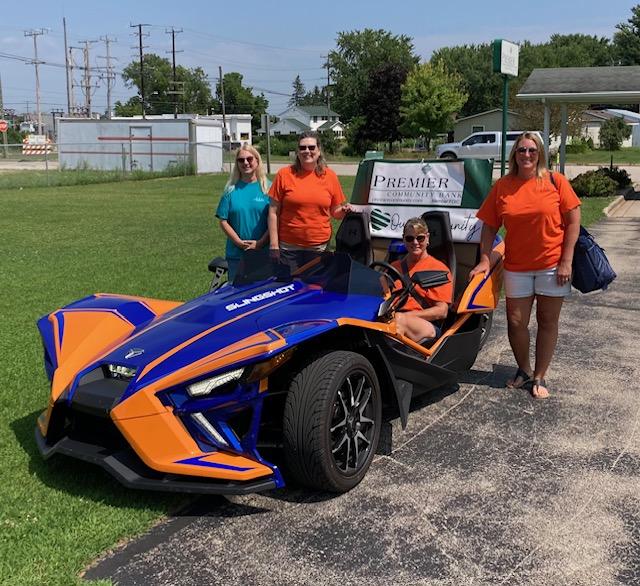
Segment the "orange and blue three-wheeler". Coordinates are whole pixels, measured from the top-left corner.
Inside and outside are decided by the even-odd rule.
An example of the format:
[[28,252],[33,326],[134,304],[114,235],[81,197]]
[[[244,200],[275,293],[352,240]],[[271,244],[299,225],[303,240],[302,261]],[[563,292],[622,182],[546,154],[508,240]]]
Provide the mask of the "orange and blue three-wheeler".
[[424,346],[398,334],[392,317],[417,283],[424,287],[445,283],[446,272],[415,273],[411,281],[388,264],[389,258],[373,261],[365,214],[348,214],[337,235],[337,250],[288,265],[258,253],[247,255],[234,281],[193,300],[183,303],[111,294],[93,294],[41,318],[37,323],[44,343],[46,371],[52,384],[48,406],[37,420],[36,439],[43,457],[62,454],[98,464],[125,485],[134,488],[202,493],[245,493],[282,487],[287,479],[318,489],[343,493],[361,482],[376,452],[385,413],[406,423],[412,398],[456,381],[457,373],[471,367],[489,331],[501,284],[503,243],[496,244],[492,273],[468,281],[468,272],[457,266],[446,213],[434,219],[426,214],[431,234],[440,234],[439,257],[450,267],[455,283],[455,298],[438,339]]

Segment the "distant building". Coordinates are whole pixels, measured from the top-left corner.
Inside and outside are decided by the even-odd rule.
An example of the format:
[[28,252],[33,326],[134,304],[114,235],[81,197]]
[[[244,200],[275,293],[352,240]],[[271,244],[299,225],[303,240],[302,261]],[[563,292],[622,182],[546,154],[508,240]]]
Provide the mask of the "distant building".
[[[237,147],[241,144],[245,142],[252,144],[252,114],[227,114],[225,117],[226,134],[233,147]],[[205,115],[191,114],[178,114],[177,119],[196,119],[213,120],[219,122],[222,126],[223,118],[222,114]],[[159,115],[146,115],[145,120],[156,120],[160,119],[165,120],[174,119],[174,114],[163,114]],[[142,119],[142,116],[134,116],[132,117],[111,117],[115,120]]]
[[630,111],[618,109],[606,109],[604,110],[587,110],[582,114],[583,130],[583,138],[592,138],[595,148],[600,147],[600,128],[605,121],[615,117],[619,117],[623,119],[625,123],[631,127],[632,132],[631,136],[623,141],[622,147],[640,146],[640,114]]
[[[502,109],[495,108],[491,110],[457,119],[454,124],[454,133],[453,142],[458,142],[470,135],[477,132],[492,131],[502,130]],[[521,115],[514,111],[509,110],[508,123],[508,130],[518,130],[522,129]]]
[[174,165],[192,165],[196,173],[222,172],[223,168],[222,124],[216,120],[200,118],[150,118],[133,117],[97,120],[84,118],[58,118],[58,151],[60,167],[69,169],[82,168],[129,171],[158,171]]
[[316,131],[321,132],[332,131],[337,138],[343,138],[345,126],[339,119],[339,114],[329,109],[325,106],[292,106],[279,115],[279,120],[269,128],[271,136],[286,135],[298,135],[306,131]]

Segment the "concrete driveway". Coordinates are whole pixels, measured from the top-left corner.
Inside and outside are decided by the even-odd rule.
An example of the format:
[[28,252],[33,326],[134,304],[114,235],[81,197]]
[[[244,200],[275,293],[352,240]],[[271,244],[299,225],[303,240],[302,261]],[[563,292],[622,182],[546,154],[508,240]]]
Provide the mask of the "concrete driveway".
[[290,489],[252,496],[199,499],[192,507],[106,557],[88,571],[86,578],[108,578],[121,585],[247,585],[426,585],[529,584],[554,586],[640,584],[640,397],[636,388],[640,370],[640,303],[639,292],[640,204],[637,200],[628,213],[618,205],[615,216],[600,222],[593,230],[619,275],[608,291],[584,295],[575,293],[564,306],[558,348],[548,379],[552,398],[535,402],[526,391],[506,390],[504,384],[515,368],[506,337],[503,306],[498,309],[491,337],[471,372],[464,376],[459,386],[433,395],[426,404],[416,405],[405,431],[394,422],[392,453],[376,458],[364,482],[348,494],[336,497]]

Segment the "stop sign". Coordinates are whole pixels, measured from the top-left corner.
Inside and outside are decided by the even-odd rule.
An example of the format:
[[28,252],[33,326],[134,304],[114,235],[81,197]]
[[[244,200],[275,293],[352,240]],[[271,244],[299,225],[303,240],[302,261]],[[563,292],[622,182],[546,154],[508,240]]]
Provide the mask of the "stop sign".
[[6,132],[8,128],[8,122],[5,120],[0,120],[0,132]]

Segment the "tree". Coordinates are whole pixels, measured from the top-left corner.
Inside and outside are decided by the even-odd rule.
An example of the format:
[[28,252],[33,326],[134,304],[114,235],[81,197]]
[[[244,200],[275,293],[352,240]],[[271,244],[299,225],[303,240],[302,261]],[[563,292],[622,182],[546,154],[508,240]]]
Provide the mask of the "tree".
[[[263,94],[257,95],[253,94],[252,88],[243,86],[242,84],[243,76],[237,72],[231,72],[225,74],[223,78],[224,89],[225,109],[225,113],[248,113],[252,114],[252,127],[254,131],[261,126],[261,115],[265,113],[268,106],[268,101]],[[216,86],[216,98],[213,103],[216,113],[222,113],[222,93],[219,80]]]
[[342,120],[349,122],[353,118],[364,114],[363,100],[368,91],[372,71],[381,65],[395,63],[403,66],[408,70],[418,63],[419,59],[413,52],[413,44],[411,38],[405,35],[396,35],[384,30],[366,29],[362,31],[342,32],[338,33],[336,49],[329,52],[328,60],[333,86],[332,108],[340,114]]
[[327,88],[325,87],[320,88],[320,87],[316,85],[313,90],[309,91],[304,95],[300,101],[299,105],[304,106],[323,105],[327,105]]
[[601,126],[599,135],[601,148],[612,151],[620,150],[623,141],[631,136],[632,131],[630,126],[626,124],[622,118],[616,116],[605,121]]
[[502,81],[499,75],[491,74],[492,50],[490,44],[480,44],[478,45],[464,45],[452,47],[445,47],[434,52],[430,62],[434,66],[443,66],[450,74],[457,75],[461,81],[462,89],[468,96],[467,100],[458,114],[463,117],[483,112],[500,106],[502,93]]
[[[199,67],[189,69],[182,66],[176,66],[176,80],[183,92],[182,96],[170,93],[173,88],[173,75],[172,66],[169,60],[152,53],[143,56],[144,72],[145,102],[145,112],[152,115],[156,114],[173,113],[176,100],[180,111],[198,114],[207,114],[212,100],[211,90],[205,72]],[[139,90],[141,85],[139,61],[133,61],[124,68],[122,75],[126,87],[131,88],[135,87]],[[123,116],[140,115],[142,110],[139,96],[135,96],[123,103],[119,101],[115,104],[116,115]]]
[[[585,67],[611,65],[613,58],[613,48],[607,38],[578,34],[565,35],[553,34],[547,43],[533,44],[527,41],[520,44],[519,59],[519,76],[510,82],[511,94],[514,97],[534,69],[548,67]],[[492,48],[490,44],[480,44],[441,48],[432,55],[431,64],[442,63],[449,72],[458,74],[463,79],[463,87],[469,98],[460,112],[460,116],[469,116],[502,106],[502,80],[500,75],[492,72]],[[512,107],[519,102],[510,100]]]
[[390,152],[392,148],[392,143],[401,138],[400,128],[400,105],[403,85],[407,77],[408,69],[402,64],[392,62],[383,64],[372,70],[368,83],[368,88],[364,96],[362,104],[365,122],[361,129],[365,140],[374,142],[383,141],[388,142]]
[[411,71],[408,75],[405,83],[402,87],[402,91],[400,111],[403,119],[401,130],[406,136],[415,137],[424,136],[429,147],[430,140],[440,133],[444,133],[450,129],[453,123],[453,115],[459,111],[467,100],[468,96],[462,89],[462,81],[458,75],[447,72],[443,64],[424,63]]
[[626,23],[621,23],[615,26],[618,31],[614,35],[614,45],[615,53],[620,65],[636,65],[640,64],[640,5],[637,5],[631,9],[632,15]]
[[297,75],[292,84],[292,93],[291,97],[288,102],[288,106],[295,106],[300,105],[306,94],[305,86],[301,80],[299,75]]

